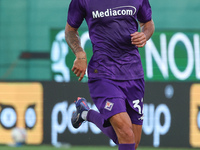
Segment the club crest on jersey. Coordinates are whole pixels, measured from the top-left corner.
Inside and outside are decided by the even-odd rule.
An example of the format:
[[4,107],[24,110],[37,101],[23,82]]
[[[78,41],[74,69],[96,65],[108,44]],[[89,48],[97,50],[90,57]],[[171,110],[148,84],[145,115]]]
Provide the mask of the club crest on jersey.
[[114,103],[112,103],[108,101],[107,100],[105,107],[104,108],[110,111],[112,110]]

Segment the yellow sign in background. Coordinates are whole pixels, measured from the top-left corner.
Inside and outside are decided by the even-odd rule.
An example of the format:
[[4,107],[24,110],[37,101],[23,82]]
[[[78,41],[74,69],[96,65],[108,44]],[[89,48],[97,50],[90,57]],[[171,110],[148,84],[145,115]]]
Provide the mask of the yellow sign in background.
[[[23,83],[18,83],[0,82],[0,117],[1,117],[1,112],[2,114],[4,108],[1,107],[2,106],[8,106],[14,108],[14,109],[16,113],[16,127],[21,127],[26,128],[26,129],[27,133],[27,139],[26,143],[29,144],[41,144],[43,140],[43,88],[41,83],[34,82],[30,83],[22,82]],[[5,128],[5,127],[1,121],[3,118],[0,118],[0,140],[0,144],[8,144],[13,142],[11,135],[12,129],[13,128]],[[36,120],[32,128],[27,128],[26,127],[25,115],[28,108],[34,105],[35,116],[34,119],[37,119]],[[4,115],[4,123],[6,119]],[[9,117],[8,115],[8,119],[9,121]]]
[[200,84],[194,84],[191,86],[190,95],[190,145],[193,147],[200,147],[200,128],[198,126],[198,122],[200,121],[198,117],[200,104]]

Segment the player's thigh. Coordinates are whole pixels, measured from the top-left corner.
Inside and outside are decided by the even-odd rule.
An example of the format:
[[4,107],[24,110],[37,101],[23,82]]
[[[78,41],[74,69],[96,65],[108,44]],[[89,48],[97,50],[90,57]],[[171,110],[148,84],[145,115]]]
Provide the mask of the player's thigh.
[[129,116],[126,112],[122,112],[117,114],[116,114],[109,119],[109,121],[110,121],[112,125],[116,126],[120,126],[125,125],[130,127],[131,129],[132,125],[131,120]]
[[132,124],[131,120],[129,116],[126,112],[122,112],[117,114],[116,114],[109,119],[109,120],[117,135],[119,143],[135,143],[133,130],[132,129]]
[[134,132],[135,138],[135,142],[138,147],[139,142],[140,143],[142,131],[142,125],[132,124],[133,134]]

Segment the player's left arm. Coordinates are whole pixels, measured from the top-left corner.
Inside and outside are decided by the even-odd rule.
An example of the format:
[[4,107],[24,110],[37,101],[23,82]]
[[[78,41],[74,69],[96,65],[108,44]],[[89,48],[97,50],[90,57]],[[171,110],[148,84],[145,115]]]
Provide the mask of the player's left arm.
[[155,28],[153,20],[151,20],[145,23],[138,23],[140,24],[141,32],[136,32],[132,34],[131,35],[131,43],[137,46],[137,47],[141,47],[145,46],[146,42],[149,40],[153,33],[155,29]]

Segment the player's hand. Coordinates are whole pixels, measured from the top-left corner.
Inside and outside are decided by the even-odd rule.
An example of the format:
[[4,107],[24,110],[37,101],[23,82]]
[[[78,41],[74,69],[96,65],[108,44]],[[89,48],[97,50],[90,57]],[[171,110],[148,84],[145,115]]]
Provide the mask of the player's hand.
[[137,46],[137,47],[141,47],[145,46],[147,39],[146,40],[146,35],[142,32],[136,32],[132,34],[131,35],[131,43]]
[[87,67],[87,60],[86,53],[83,51],[79,52],[76,53],[76,58],[73,65],[72,70],[77,77],[79,77],[79,81],[81,81],[83,78],[85,74]]

